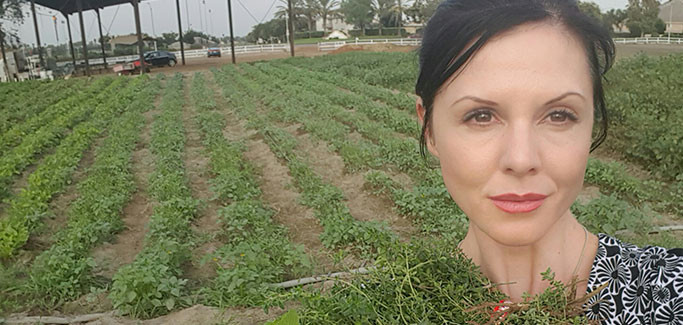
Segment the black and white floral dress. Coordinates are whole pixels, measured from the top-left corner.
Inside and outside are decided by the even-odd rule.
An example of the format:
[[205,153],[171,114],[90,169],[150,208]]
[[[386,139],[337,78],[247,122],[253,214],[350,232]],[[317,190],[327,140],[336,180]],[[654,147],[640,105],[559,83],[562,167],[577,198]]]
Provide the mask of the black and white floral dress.
[[608,286],[587,301],[587,317],[592,320],[602,320],[602,324],[642,324],[651,325],[678,324],[683,325],[683,248],[668,249],[654,246],[638,247],[624,242],[603,233],[598,234],[599,242],[597,254],[594,260],[588,283],[588,293],[607,282]]

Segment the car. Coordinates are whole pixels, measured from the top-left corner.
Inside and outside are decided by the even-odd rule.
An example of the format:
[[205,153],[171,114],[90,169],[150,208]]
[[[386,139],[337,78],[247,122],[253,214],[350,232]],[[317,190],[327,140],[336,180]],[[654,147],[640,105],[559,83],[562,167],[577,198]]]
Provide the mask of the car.
[[221,57],[221,52],[220,48],[209,48],[207,52],[207,57],[218,56],[216,57]]
[[175,54],[167,51],[152,51],[144,54],[144,59],[146,63],[155,66],[163,66],[167,65],[171,67],[176,66],[177,60]]

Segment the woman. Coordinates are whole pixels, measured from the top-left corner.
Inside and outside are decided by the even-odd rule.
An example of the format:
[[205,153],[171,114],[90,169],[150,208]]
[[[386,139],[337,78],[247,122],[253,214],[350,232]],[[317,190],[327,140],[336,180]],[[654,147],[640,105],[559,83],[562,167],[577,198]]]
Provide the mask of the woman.
[[449,193],[470,219],[468,233],[459,246],[493,283],[512,283],[499,288],[515,302],[522,301],[522,293],[538,294],[548,287],[539,274],[550,267],[561,281],[569,284],[574,277],[580,279],[576,294],[579,298],[608,281],[608,286],[589,301],[588,318],[605,320],[609,324],[656,324],[683,323],[683,251],[653,247],[640,249],[604,234],[594,235],[579,224],[569,209],[581,190],[589,152],[597,147],[606,137],[606,113],[601,79],[610,67],[614,56],[614,45],[607,31],[600,25],[579,11],[576,2],[567,0],[447,0],[440,5],[426,27],[420,54],[420,75],[415,89],[419,97],[415,108],[423,126],[421,141],[423,152],[425,148],[440,161],[444,181]]

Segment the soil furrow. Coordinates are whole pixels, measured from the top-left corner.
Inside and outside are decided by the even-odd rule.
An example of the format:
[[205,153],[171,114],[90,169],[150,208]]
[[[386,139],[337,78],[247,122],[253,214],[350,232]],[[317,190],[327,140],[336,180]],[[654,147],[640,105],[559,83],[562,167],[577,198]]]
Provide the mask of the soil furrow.
[[123,209],[122,218],[124,225],[124,230],[120,232],[112,242],[104,243],[93,249],[92,255],[99,268],[98,275],[111,279],[120,267],[132,263],[138,253],[142,250],[149,217],[153,211],[153,203],[147,191],[148,185],[148,178],[154,169],[153,158],[150,149],[150,140],[151,126],[155,115],[159,113],[158,107],[161,101],[161,94],[155,99],[154,109],[144,112],[145,124],[132,157],[132,170],[136,191],[132,196],[129,202]]

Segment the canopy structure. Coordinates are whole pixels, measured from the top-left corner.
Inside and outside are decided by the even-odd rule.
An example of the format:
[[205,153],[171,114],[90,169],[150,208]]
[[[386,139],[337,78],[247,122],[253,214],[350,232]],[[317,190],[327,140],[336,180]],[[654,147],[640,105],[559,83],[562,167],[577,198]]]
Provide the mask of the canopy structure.
[[[41,66],[45,66],[42,53],[42,46],[40,42],[40,34],[38,30],[37,19],[35,8],[36,4],[61,12],[66,17],[69,39],[70,49],[74,66],[76,66],[76,62],[71,32],[69,14],[78,13],[81,33],[81,39],[83,46],[83,54],[85,61],[85,66],[86,74],[90,76],[90,67],[88,61],[87,43],[85,35],[85,30],[83,20],[83,11],[94,10],[97,14],[102,53],[105,69],[107,65],[102,32],[102,28],[99,10],[108,7],[128,3],[133,5],[140,62],[143,62],[143,47],[139,9],[139,2],[144,0],[31,0],[31,7],[36,35]],[[183,37],[182,30],[179,0],[176,0],[177,15],[178,21],[180,40]],[[181,52],[183,65],[185,64],[184,47],[181,41]],[[145,69],[140,69],[144,73]]]
[[[105,8],[106,7],[128,3],[132,3],[131,0],[60,0],[35,0],[35,3],[42,6],[58,11],[65,15],[79,12],[79,10],[85,11]],[[145,1],[143,0],[138,0],[138,2]],[[79,6],[79,1],[80,3],[80,9]]]

